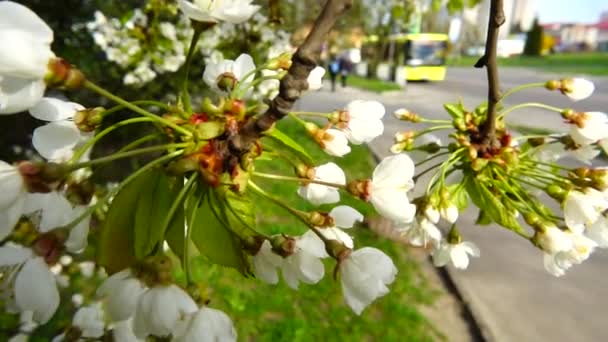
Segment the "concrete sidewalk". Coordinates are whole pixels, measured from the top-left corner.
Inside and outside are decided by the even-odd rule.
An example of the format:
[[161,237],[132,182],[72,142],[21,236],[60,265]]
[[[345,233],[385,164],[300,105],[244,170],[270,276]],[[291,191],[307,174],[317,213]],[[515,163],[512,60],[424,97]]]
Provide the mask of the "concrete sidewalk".
[[[608,312],[608,277],[603,272],[608,266],[608,253],[604,250],[597,250],[588,261],[571,269],[564,277],[556,278],[546,273],[543,267],[541,252],[516,235],[496,226],[476,226],[474,222],[477,214],[476,210],[470,210],[460,216],[458,223],[464,238],[476,243],[481,248],[481,258],[473,260],[466,271],[446,270],[471,311],[486,340],[495,341],[608,341],[608,324],[603,323]],[[387,115],[385,119],[385,134],[370,144],[372,151],[381,158],[389,154],[388,149],[392,144],[392,136],[395,132],[414,128],[410,125],[394,119],[391,114],[394,109],[403,106],[432,118],[446,118],[441,105],[456,99],[459,94],[452,89],[442,88],[441,84],[409,84],[407,91],[380,95],[349,88],[343,89],[335,93],[324,91],[305,98],[298,104],[299,108],[314,111],[327,111],[340,108],[349,101],[356,99],[377,99],[387,107]],[[525,117],[525,124],[556,130],[564,129],[560,119],[549,113],[529,110]],[[463,93],[463,100],[470,105],[482,102],[484,94]],[[598,101],[605,102],[605,96]],[[515,117],[516,122],[523,119]]]

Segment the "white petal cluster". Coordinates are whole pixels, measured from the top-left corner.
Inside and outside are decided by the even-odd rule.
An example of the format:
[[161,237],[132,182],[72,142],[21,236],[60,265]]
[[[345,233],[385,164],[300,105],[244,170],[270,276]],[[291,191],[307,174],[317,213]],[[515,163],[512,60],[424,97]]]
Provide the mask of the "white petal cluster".
[[36,255],[29,249],[16,245],[8,244],[0,247],[0,267],[8,269],[0,283],[3,288],[12,288],[12,294],[7,304],[8,307],[12,307],[19,312],[28,312],[32,314],[32,318],[36,323],[43,324],[49,321],[59,306],[59,294],[55,277],[42,257]]
[[175,341],[233,341],[237,338],[231,319],[220,311],[205,307],[199,309],[198,305],[194,301],[185,291],[175,285],[157,285],[149,288],[135,276],[131,270],[127,269],[108,277],[98,289],[97,294],[104,299],[105,310],[113,323],[113,332],[116,339],[122,341],[143,341],[146,337],[151,335],[161,337],[172,335]]
[[238,24],[245,22],[255,14],[260,8],[260,6],[251,4],[252,0],[225,0],[219,1],[215,0],[195,0],[192,2],[183,0],[179,0],[178,3],[182,12],[190,19],[196,21],[212,23],[216,23],[222,21]]
[[348,144],[348,139],[345,133],[340,130],[330,128],[330,129],[325,130],[323,136],[319,142],[324,151],[328,154],[332,156],[341,157],[351,152],[351,148]]
[[187,315],[192,314],[198,310],[198,306],[186,292],[175,285],[170,285],[166,286],[156,286],[148,289],[141,294],[138,298],[133,323],[134,334],[139,338],[144,338],[149,335],[160,336],[167,336],[174,332],[179,325]]
[[[177,22],[161,21],[157,20],[149,21],[147,15],[137,7],[125,21],[117,18],[108,18],[100,11],[95,12],[94,19],[84,25],[91,35],[96,45],[104,51],[107,59],[121,67],[125,72],[123,79],[123,84],[140,86],[153,80],[160,74],[168,72],[176,72],[185,62],[188,45],[192,35],[192,31],[188,21],[182,17]],[[73,30],[81,30],[78,25]],[[142,30],[134,30],[135,27],[142,28]]]
[[252,82],[255,76],[252,72],[255,70],[255,65],[251,56],[247,54],[242,54],[235,60],[223,60],[217,63],[213,63],[206,66],[203,76],[203,80],[208,86],[217,91],[222,91],[218,86],[218,82],[223,75],[228,75],[236,80],[236,81],[245,85]]
[[415,246],[428,246],[426,245],[438,246],[442,236],[441,232],[436,225],[438,220],[433,221],[426,215],[417,215],[415,219],[412,222],[406,223],[396,227],[409,242],[411,244]]
[[[306,184],[298,189],[298,194],[315,205],[334,203],[339,201],[340,197],[338,189],[325,185],[313,183]],[[313,180],[344,185],[346,184],[346,177],[343,170],[337,165],[334,163],[330,162],[314,168],[312,171],[313,175]]]
[[47,160],[56,162],[65,161],[72,157],[74,148],[85,141],[90,137],[88,134],[82,134],[76,125],[72,120],[78,111],[85,109],[81,104],[65,101],[56,98],[44,97],[33,107],[29,111],[32,116],[40,120],[50,122],[35,129],[33,134],[32,143],[37,152]]
[[444,266],[450,263],[455,267],[459,269],[467,269],[469,262],[469,255],[475,257],[479,257],[480,253],[479,249],[474,243],[466,241],[454,244],[450,243],[446,241],[442,241],[437,249],[434,250],[433,255],[433,261],[435,266],[440,267]]
[[573,190],[568,193],[563,204],[563,209],[565,222],[569,229],[576,233],[580,233],[584,232],[585,228],[595,224],[597,221],[606,219],[602,216],[602,212],[608,209],[608,200],[604,194],[592,188],[587,188],[582,192]]
[[391,284],[395,279],[397,270],[392,260],[388,256],[378,249],[370,247],[365,247],[354,251],[344,260],[340,264],[340,269],[341,281],[344,298],[346,302],[356,314],[361,314],[365,307],[376,299],[385,295],[389,292],[387,285]]
[[416,210],[416,206],[410,203],[406,193],[413,188],[414,164],[411,158],[405,153],[385,158],[374,170],[369,188],[369,200],[377,211],[383,216],[398,223],[411,222],[415,216]]
[[0,40],[4,47],[0,51],[0,114],[8,114],[17,113],[28,109],[35,105],[43,96],[46,86],[43,79],[47,71],[48,62],[55,56],[49,47],[53,40],[53,32],[46,23],[27,7],[11,1],[0,1]]
[[311,230],[301,236],[296,238],[295,245],[295,250],[293,254],[285,258],[280,257],[272,252],[269,241],[264,242],[261,249],[253,258],[254,272],[259,278],[271,284],[276,284],[278,281],[278,267],[282,270],[283,276],[287,284],[293,289],[297,289],[300,281],[307,284],[315,284],[323,278],[324,274],[324,266],[320,259],[328,257],[324,244]]
[[82,307],[74,314],[72,325],[79,329],[83,338],[98,338],[103,336],[105,330],[104,313],[99,303],[83,307]]
[[344,130],[350,142],[357,145],[370,142],[371,141],[382,134],[384,130],[382,119],[385,114],[385,109],[383,105],[376,101],[355,100],[351,102],[346,106],[345,111],[348,121]]
[[587,112],[579,114],[581,115],[580,123],[571,125],[570,132],[571,137],[578,145],[585,146],[594,144],[601,140],[608,138],[608,116],[606,113],[598,112]]
[[573,78],[569,79],[562,80],[562,87],[561,89],[562,93],[574,101],[584,100],[593,94],[595,87],[593,83],[587,79],[581,78]]
[[188,315],[186,321],[174,333],[173,342],[183,342],[216,341],[227,342],[236,341],[237,334],[232,321],[224,312],[207,307],[203,307],[195,313]]
[[352,237],[343,231],[343,229],[350,229],[358,222],[363,222],[364,216],[355,209],[349,206],[342,205],[333,208],[329,213],[329,216],[334,220],[334,226],[330,227],[318,227],[319,232],[327,239],[339,241],[345,246],[351,249],[354,248],[354,243]]

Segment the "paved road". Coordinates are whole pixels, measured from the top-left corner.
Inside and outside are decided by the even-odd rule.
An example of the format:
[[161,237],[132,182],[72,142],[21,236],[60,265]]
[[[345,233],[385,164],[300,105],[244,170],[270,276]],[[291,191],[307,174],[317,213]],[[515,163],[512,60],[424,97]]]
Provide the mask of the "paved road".
[[[541,253],[516,235],[493,226],[477,227],[473,224],[476,213],[472,212],[464,215],[459,222],[463,236],[479,245],[482,257],[473,261],[467,272],[450,270],[454,280],[482,324],[488,339],[499,341],[608,341],[608,325],[605,320],[608,315],[608,251],[602,250],[595,253],[586,263],[573,267],[563,278],[554,278],[543,270]],[[380,98],[390,113],[398,107],[405,107],[431,118],[447,118],[441,104],[448,101],[457,101],[460,95],[466,106],[473,107],[484,100],[486,91],[484,70],[451,68],[445,82],[409,84],[405,91],[388,93]],[[594,97],[574,104],[559,93],[552,93],[542,89],[532,90],[506,101],[505,106],[525,101],[541,101],[557,106],[568,106],[583,110],[608,111],[608,78],[595,78],[597,90]],[[352,99],[377,99],[378,95],[347,88],[332,94],[326,90],[305,98],[298,104],[299,108],[314,111],[325,111],[339,108]],[[511,113],[508,122],[560,131],[565,128],[558,114],[535,110]],[[551,75],[523,69],[501,69],[501,79],[504,89],[521,83],[547,80]],[[375,140],[370,146],[379,156],[387,156],[394,132],[413,128],[410,124],[400,122],[388,114],[385,120],[386,129],[384,137]]]

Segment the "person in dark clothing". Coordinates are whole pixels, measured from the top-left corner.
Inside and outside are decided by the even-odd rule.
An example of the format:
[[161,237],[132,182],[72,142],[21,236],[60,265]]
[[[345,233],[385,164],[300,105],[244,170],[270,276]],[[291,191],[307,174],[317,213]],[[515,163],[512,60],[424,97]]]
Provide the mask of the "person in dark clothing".
[[343,56],[339,59],[339,67],[341,78],[341,83],[343,88],[346,87],[347,82],[347,78],[351,70],[352,65],[347,57]]
[[341,64],[340,59],[333,55],[329,62],[328,69],[331,81],[331,88],[332,92],[336,92],[335,91],[336,80],[338,75],[341,71]]

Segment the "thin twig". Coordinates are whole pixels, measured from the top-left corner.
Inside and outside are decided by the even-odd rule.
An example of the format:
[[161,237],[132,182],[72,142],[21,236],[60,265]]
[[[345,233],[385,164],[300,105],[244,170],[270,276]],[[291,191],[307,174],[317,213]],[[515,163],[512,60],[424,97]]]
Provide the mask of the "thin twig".
[[505,18],[503,6],[503,0],[491,0],[491,4],[485,50],[484,54],[475,65],[476,68],[486,67],[488,82],[488,101],[487,118],[480,128],[480,142],[483,148],[492,148],[497,142],[496,136],[497,104],[500,100],[500,86],[497,63],[497,46],[499,30],[500,26],[505,22]]
[[249,150],[255,140],[261,137],[263,133],[272,127],[274,123],[286,116],[303,92],[308,89],[307,77],[316,66],[320,58],[323,43],[339,17],[352,6],[352,0],[328,0],[315,22],[311,31],[304,42],[295,53],[292,59],[292,65],[280,83],[279,94],[270,104],[266,112],[248,123],[241,129],[239,133],[230,137],[228,146],[232,155],[239,155]]

